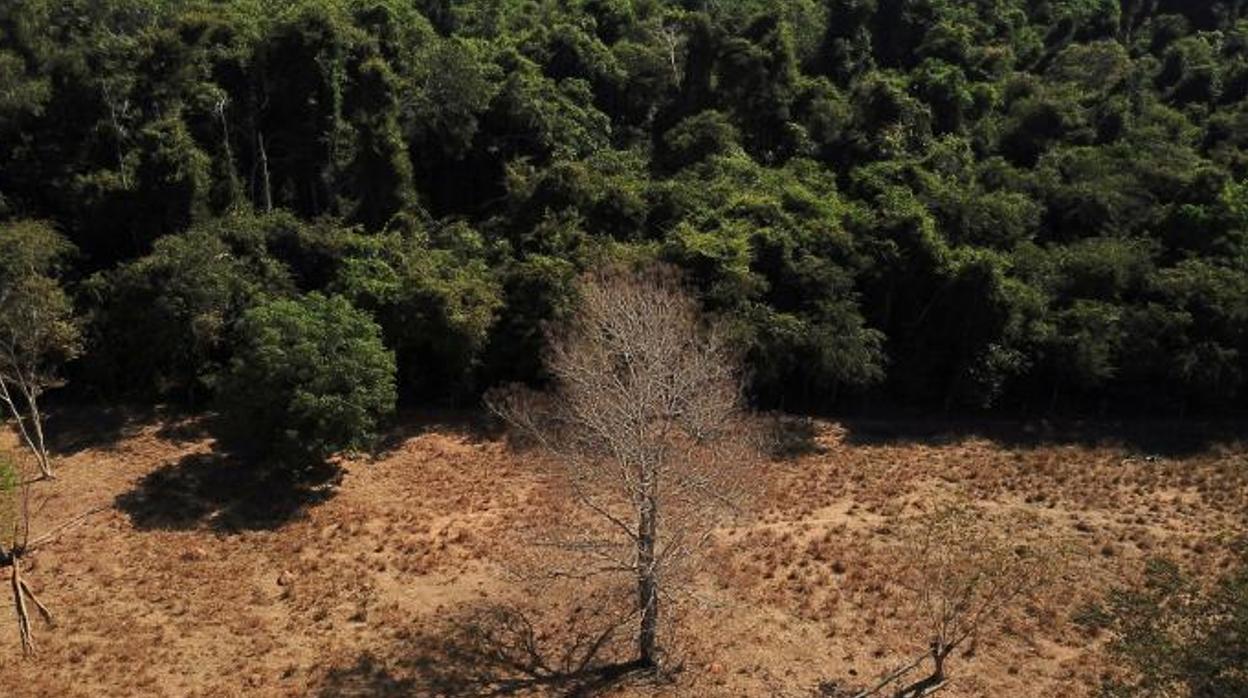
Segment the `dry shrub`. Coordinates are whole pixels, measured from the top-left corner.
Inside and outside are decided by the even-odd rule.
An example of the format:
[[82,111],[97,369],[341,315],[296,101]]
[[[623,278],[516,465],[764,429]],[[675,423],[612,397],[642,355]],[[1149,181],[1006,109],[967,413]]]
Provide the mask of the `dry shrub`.
[[[861,696],[876,695],[890,688],[893,698],[916,698],[937,691],[948,682],[948,661],[959,649],[970,655],[980,643],[991,639],[1017,623],[1021,623],[1065,584],[1076,548],[1060,537],[1044,534],[1045,523],[1036,516],[1020,512],[995,513],[966,503],[952,503],[904,522],[900,534],[901,568],[895,581],[905,593],[903,616],[928,645],[926,651],[904,666],[891,673],[872,690],[861,692]],[[931,673],[908,683],[905,678],[930,661]]]

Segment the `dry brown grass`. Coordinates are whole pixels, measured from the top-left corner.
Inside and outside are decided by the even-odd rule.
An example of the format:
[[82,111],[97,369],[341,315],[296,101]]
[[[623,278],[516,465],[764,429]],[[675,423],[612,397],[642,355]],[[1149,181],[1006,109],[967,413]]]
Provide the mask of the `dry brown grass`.
[[[376,462],[349,461],[334,497],[283,510],[282,521],[253,517],[265,502],[191,477],[190,492],[177,493],[180,479],[161,479],[160,502],[132,496],[154,471],[214,478],[202,460],[212,446],[191,421],[150,420],[133,425],[114,443],[86,443],[60,461],[61,479],[40,489],[51,498],[38,516],[51,523],[98,504],[124,502],[39,554],[28,578],[58,615],[58,626],[40,631],[41,654],[35,661],[21,661],[15,632],[0,632],[0,696],[135,696],[482,695],[501,690],[561,694],[589,684],[533,675],[515,653],[515,625],[485,633],[481,619],[514,618],[489,609],[521,609],[531,614],[541,652],[557,654],[561,644],[594,622],[591,606],[562,592],[557,602],[517,596],[506,572],[518,539],[546,518],[567,516],[529,465],[463,420],[423,420]],[[616,686],[619,695],[809,696],[822,680],[863,684],[923,649],[897,584],[899,539],[905,521],[953,498],[966,498],[991,511],[1030,511],[1046,524],[1009,532],[1021,539],[1060,533],[1079,542],[1074,583],[1007,618],[1002,632],[952,660],[949,696],[1090,695],[1104,666],[1099,639],[1082,633],[1069,619],[1081,603],[1136,576],[1149,555],[1167,554],[1199,574],[1213,575],[1229,563],[1228,546],[1248,520],[1248,448],[1230,443],[1182,457],[1147,458],[1124,446],[1043,444],[1011,449],[979,437],[881,441],[858,439],[837,424],[815,423],[816,449],[767,467],[766,498],[733,526],[717,531],[711,557],[682,611],[678,651],[685,665],[672,684]],[[501,636],[513,645],[504,653],[491,643]]]

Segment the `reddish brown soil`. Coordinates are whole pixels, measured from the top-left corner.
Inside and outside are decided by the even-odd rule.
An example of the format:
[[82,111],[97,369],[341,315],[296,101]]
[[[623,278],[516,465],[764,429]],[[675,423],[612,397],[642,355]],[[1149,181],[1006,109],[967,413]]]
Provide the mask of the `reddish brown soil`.
[[[108,507],[37,554],[27,577],[56,615],[55,627],[37,626],[40,653],[32,660],[21,660],[15,626],[0,624],[0,696],[468,696],[568,692],[568,685],[528,679],[464,634],[477,609],[490,602],[541,604],[541,599],[519,598],[505,568],[519,531],[558,513],[551,492],[529,462],[464,420],[414,419],[378,459],[347,461],[337,488],[297,494],[215,454],[200,419],[147,418],[129,422],[115,437],[102,438],[86,414],[63,430],[58,481],[38,484],[37,531],[97,506]],[[612,695],[735,696],[814,696],[822,680],[864,684],[923,647],[896,584],[898,524],[952,496],[967,497],[994,511],[1025,510],[1041,516],[1045,526],[1009,532],[1022,538],[1052,535],[1076,541],[1080,551],[1067,584],[952,664],[953,682],[943,696],[1091,696],[1105,664],[1100,639],[1070,621],[1081,605],[1137,577],[1146,557],[1165,554],[1209,578],[1229,564],[1231,544],[1248,522],[1248,448],[1223,441],[1184,455],[1153,455],[1129,444],[1065,439],[1059,431],[1016,444],[941,430],[913,437],[819,422],[812,439],[817,452],[767,464],[758,484],[765,493],[752,513],[719,531],[680,622],[677,650],[684,668],[670,683],[613,685]]]

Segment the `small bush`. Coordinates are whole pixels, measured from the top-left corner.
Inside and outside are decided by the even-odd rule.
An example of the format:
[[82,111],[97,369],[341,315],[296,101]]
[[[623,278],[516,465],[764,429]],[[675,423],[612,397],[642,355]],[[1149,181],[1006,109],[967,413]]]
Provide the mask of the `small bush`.
[[240,322],[237,349],[221,387],[219,398],[228,439],[237,450],[254,457],[268,458],[288,467],[312,465],[338,451],[366,447],[381,418],[393,411],[396,397],[394,355],[383,345],[380,328],[371,318],[342,298],[313,293],[298,299],[277,299],[249,310]]

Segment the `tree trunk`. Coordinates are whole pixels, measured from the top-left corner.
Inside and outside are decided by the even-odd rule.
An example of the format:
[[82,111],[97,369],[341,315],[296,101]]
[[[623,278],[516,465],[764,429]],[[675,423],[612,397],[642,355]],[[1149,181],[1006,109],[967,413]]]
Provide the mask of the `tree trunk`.
[[6,404],[16,424],[20,435],[27,446],[36,457],[42,477],[49,479],[53,477],[42,433],[41,417],[36,403],[28,391],[23,390],[23,395],[26,400],[33,427],[27,428],[27,416],[23,414],[5,380],[0,379],[0,400]]
[[951,649],[946,647],[939,641],[934,644],[932,653],[934,664],[934,670],[929,680],[934,684],[942,683],[945,679],[944,663]]
[[36,458],[43,479],[54,479],[54,475],[44,436],[43,425],[43,416],[38,406],[37,397],[34,393],[28,391],[26,397],[34,431]]
[[657,639],[659,610],[658,585],[655,550],[658,513],[655,498],[648,495],[641,507],[638,540],[638,606],[641,616],[638,639],[639,662],[644,666],[651,667],[657,665]]
[[221,140],[225,161],[226,174],[229,190],[228,209],[236,208],[243,197],[241,183],[231,142],[231,136],[226,108],[228,104],[228,98],[224,97],[216,103],[214,111],[221,125]]
[[907,686],[894,694],[895,698],[921,698],[940,688],[945,684],[946,678],[944,664],[954,647],[946,645],[941,640],[934,640],[931,647],[931,655],[934,665],[932,673],[924,678]]
[[111,125],[113,129],[115,142],[115,154],[118,171],[124,189],[130,189],[130,184],[126,170],[124,147],[125,131],[118,116],[118,108],[108,84],[104,82],[102,89],[106,104],[108,108]]
[[271,212],[273,209],[273,202],[271,180],[267,154],[265,146],[263,133],[258,133],[257,138],[258,154],[261,167],[262,185],[262,199],[265,212]]
[[24,654],[28,656],[34,653],[36,648],[34,642],[29,613],[25,600],[25,596],[23,592],[20,562],[18,556],[13,556],[10,563],[11,570],[11,590],[18,620],[20,642]]

